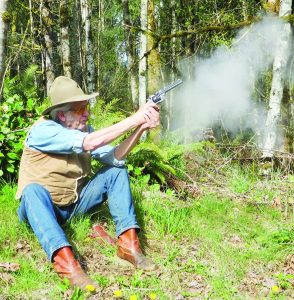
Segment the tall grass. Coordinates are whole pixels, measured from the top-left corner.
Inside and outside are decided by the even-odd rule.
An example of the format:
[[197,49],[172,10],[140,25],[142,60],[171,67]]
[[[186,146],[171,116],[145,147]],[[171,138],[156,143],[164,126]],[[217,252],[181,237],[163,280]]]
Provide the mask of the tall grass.
[[[156,294],[158,299],[226,299],[257,299],[267,296],[279,299],[288,299],[293,291],[293,287],[280,288],[281,278],[287,281],[287,275],[283,273],[283,264],[288,254],[293,253],[293,220],[284,217],[282,212],[269,206],[254,205],[250,202],[234,201],[226,197],[211,193],[207,193],[196,199],[182,201],[175,198],[173,194],[168,195],[160,192],[153,192],[146,186],[133,184],[133,192],[136,209],[142,229],[140,235],[145,253],[159,265],[159,272],[152,274],[146,274],[123,265],[114,259],[116,248],[106,245],[99,245],[95,240],[89,239],[88,234],[93,223],[105,223],[110,233],[114,235],[114,226],[107,209],[107,203],[94,215],[76,218],[65,226],[65,231],[79,254],[79,258],[86,260],[89,275],[99,283],[103,290],[98,299],[114,299],[114,290],[121,290],[125,300],[134,294],[140,299],[149,299],[150,293]],[[13,184],[5,184],[1,186],[0,199],[1,218],[0,223],[0,262],[12,262],[21,265],[17,271],[2,270],[0,274],[0,299],[64,299],[68,297],[75,299],[92,298],[86,295],[70,293],[68,289],[54,273],[44,253],[29,226],[19,224],[16,213],[19,202],[14,199],[15,188]],[[277,285],[280,289],[278,294],[273,294],[271,290],[273,285]],[[252,273],[258,280],[252,280]],[[238,178],[242,181],[245,175]],[[235,170],[235,175],[240,171]]]

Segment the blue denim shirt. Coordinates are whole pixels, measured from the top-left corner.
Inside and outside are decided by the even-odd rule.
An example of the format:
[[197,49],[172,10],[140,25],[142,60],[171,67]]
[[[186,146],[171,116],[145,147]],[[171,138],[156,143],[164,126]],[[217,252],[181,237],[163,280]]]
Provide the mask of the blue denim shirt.
[[[87,134],[94,131],[92,127],[88,125],[88,132],[83,132],[79,130],[73,129],[69,129],[64,127],[60,124],[52,120],[47,120],[33,126],[30,131],[26,140],[26,144],[29,148],[43,152],[51,153],[68,154],[75,152],[76,153],[80,153],[84,152],[83,145],[83,140]],[[115,147],[108,145],[100,147],[91,152],[92,157],[96,159],[105,164],[121,167],[124,166],[125,162],[124,160],[117,160],[114,155]]]

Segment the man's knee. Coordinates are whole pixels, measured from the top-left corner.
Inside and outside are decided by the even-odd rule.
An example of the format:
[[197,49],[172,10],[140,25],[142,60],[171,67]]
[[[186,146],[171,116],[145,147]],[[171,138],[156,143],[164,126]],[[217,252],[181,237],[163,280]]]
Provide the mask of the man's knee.
[[23,190],[21,200],[27,203],[32,201],[35,202],[37,201],[47,203],[45,202],[51,201],[50,193],[41,185],[37,183],[30,183],[32,184],[28,184]]

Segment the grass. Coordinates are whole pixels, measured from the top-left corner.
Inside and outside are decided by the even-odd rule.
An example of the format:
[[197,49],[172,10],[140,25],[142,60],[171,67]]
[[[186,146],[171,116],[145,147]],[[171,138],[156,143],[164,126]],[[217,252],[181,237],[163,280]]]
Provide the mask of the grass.
[[[19,224],[16,214],[18,203],[14,198],[15,184],[3,184],[0,193],[0,263],[9,262],[19,264],[19,270],[9,271],[0,267],[0,299],[113,299],[121,294],[124,299],[149,299],[290,299],[294,292],[292,276],[286,273],[284,266],[289,255],[293,254],[294,236],[293,214],[286,214],[283,210],[264,203],[269,203],[277,196],[287,200],[286,191],[291,192],[290,181],[274,176],[268,179],[261,179],[255,170],[230,166],[223,171],[227,178],[224,192],[204,190],[198,198],[185,201],[177,200],[172,192],[167,194],[146,189],[147,186],[133,185],[135,202],[139,222],[142,226],[140,237],[146,254],[158,264],[159,270],[151,274],[147,274],[123,264],[115,258],[115,247],[100,244],[87,236],[93,222],[106,223],[109,232],[114,235],[114,226],[105,204],[95,215],[75,219],[64,227],[82,263],[87,265],[89,275],[103,288],[99,296],[85,294],[78,291],[70,291],[68,284],[61,281],[54,273],[36,239],[28,226]],[[240,195],[240,198],[232,199],[230,192]]]

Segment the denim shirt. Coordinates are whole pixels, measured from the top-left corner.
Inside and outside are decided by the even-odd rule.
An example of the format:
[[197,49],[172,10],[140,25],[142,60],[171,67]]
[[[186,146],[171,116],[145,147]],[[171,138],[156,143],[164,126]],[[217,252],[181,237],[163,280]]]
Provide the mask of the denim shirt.
[[[80,153],[84,152],[83,145],[83,141],[87,134],[94,131],[92,127],[88,125],[88,132],[83,132],[79,130],[73,129],[69,129],[64,127],[60,124],[52,120],[47,120],[34,125],[31,129],[28,135],[26,140],[26,144],[29,148],[43,152],[52,153],[67,154],[74,153]],[[124,166],[125,162],[124,160],[117,160],[114,155],[115,147],[108,145],[100,147],[91,152],[92,157],[107,165],[111,165],[119,167]]]

